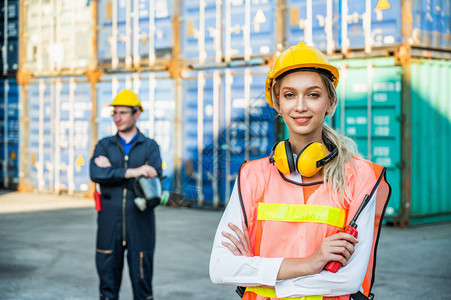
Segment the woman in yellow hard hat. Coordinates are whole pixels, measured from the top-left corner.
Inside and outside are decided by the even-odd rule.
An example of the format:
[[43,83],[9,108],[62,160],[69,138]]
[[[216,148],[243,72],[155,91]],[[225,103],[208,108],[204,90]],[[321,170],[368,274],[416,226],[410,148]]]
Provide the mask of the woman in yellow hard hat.
[[[339,72],[320,51],[301,43],[286,50],[277,59],[267,78],[265,88],[267,102],[282,116],[288,128],[288,140],[276,143],[269,157],[245,163],[240,169],[230,200],[218,227],[210,261],[210,277],[214,283],[246,287],[242,299],[349,299],[351,294],[354,299],[365,299],[369,296],[372,283],[374,253],[381,216],[388,199],[390,189],[385,180],[385,169],[359,157],[353,140],[338,134],[324,122],[326,117],[333,115],[338,101],[335,89],[339,80]],[[352,221],[352,226],[359,228],[357,237],[340,230]],[[323,269],[332,260],[342,268],[336,273]],[[368,200],[366,206],[362,206],[363,199]]]

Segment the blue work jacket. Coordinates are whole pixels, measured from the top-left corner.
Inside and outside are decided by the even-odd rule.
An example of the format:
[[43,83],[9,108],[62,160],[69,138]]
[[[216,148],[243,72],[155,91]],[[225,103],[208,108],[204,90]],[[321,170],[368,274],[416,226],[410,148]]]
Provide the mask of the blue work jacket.
[[[147,209],[143,212],[138,209],[134,203],[135,194],[134,189],[134,178],[129,179],[123,178],[127,168],[136,168],[146,164],[155,168],[160,177],[162,173],[162,163],[158,144],[153,140],[146,137],[139,131],[138,135],[131,148],[129,154],[125,155],[119,135],[104,138],[97,143],[90,164],[90,177],[93,182],[100,184],[101,196],[101,210],[98,215],[97,249],[108,251],[113,248],[113,244],[119,240],[119,235],[122,244],[131,250],[148,250],[153,249],[155,240],[155,222],[153,209]],[[94,159],[101,155],[107,157],[112,166],[105,168],[99,167],[94,163]]]

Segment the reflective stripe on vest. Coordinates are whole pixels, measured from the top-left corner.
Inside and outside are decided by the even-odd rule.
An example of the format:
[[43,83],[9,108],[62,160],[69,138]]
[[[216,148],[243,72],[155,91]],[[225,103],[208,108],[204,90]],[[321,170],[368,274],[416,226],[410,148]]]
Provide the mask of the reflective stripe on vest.
[[257,220],[273,221],[296,222],[322,223],[338,227],[342,227],[345,225],[346,211],[336,207],[321,205],[310,205],[267,203],[260,202],[258,205],[258,209]]
[[[247,287],[245,292],[252,292],[258,295],[265,297],[276,298],[275,292],[275,290],[271,288],[261,287]],[[277,298],[278,299],[297,300],[322,300],[324,296],[302,296],[304,297],[290,298]]]

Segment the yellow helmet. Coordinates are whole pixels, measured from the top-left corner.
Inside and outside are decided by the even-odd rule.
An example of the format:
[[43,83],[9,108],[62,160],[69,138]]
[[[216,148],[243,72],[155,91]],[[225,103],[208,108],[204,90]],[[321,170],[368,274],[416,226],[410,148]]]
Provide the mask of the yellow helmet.
[[118,93],[111,104],[111,106],[122,106],[139,107],[141,111],[143,111],[143,107],[142,106],[138,95],[132,91],[130,90],[125,89]]
[[320,51],[311,46],[307,46],[302,42],[297,45],[291,47],[284,51],[276,60],[271,71],[267,77],[265,84],[265,92],[267,101],[270,106],[274,108],[272,96],[272,88],[275,79],[284,73],[291,70],[303,68],[310,68],[317,71],[326,71],[325,73],[330,77],[333,82],[335,87],[337,87],[339,79],[339,74],[338,70],[335,66],[331,65],[325,55]]

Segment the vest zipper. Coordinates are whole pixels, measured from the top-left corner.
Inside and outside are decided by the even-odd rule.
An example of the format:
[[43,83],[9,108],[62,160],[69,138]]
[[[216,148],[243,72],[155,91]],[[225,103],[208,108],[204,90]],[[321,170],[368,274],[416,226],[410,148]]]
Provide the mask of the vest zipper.
[[[123,219],[122,217],[123,223],[123,239],[122,244],[125,248],[126,244],[126,197],[127,189],[128,188],[124,187],[123,196],[123,202],[122,206],[123,212]],[[125,169],[127,169],[128,165],[128,155],[125,155],[124,159],[125,161]]]
[[[127,189],[128,188],[124,187],[123,196],[123,202],[122,209],[123,219],[122,217],[123,223],[123,231],[122,229],[123,237],[122,244],[125,248],[126,244],[126,197]],[[125,156],[124,157],[124,168],[127,169],[128,167],[128,163],[129,155],[125,155],[125,152],[123,147],[121,143],[116,142],[116,143],[120,149],[121,149]],[[129,151],[129,154],[136,144],[136,140],[131,147]]]
[[143,252],[140,252],[140,271],[141,279],[144,279],[144,275],[143,264]]

